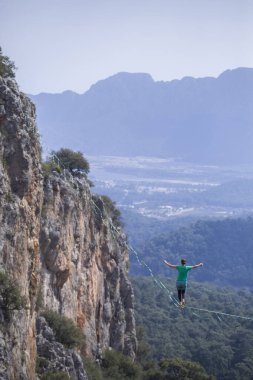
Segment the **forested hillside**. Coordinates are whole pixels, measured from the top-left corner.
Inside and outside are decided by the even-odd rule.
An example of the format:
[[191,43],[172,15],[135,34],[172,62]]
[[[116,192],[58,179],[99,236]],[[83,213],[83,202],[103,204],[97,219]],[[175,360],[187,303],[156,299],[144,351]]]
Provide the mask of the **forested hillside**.
[[[138,343],[145,348],[146,360],[159,360],[164,357],[169,358],[177,357],[195,362],[199,362],[209,374],[215,375],[218,380],[251,380],[253,372],[253,294],[248,290],[235,290],[190,282],[187,294],[187,305],[184,310],[179,309],[171,302],[167,292],[157,286],[152,278],[132,278],[135,292],[137,326],[142,328],[150,350],[142,342]],[[189,307],[202,308],[217,312],[221,312],[243,316],[251,316],[252,320],[247,320],[196,310]],[[169,290],[176,294],[174,281],[163,280]]]
[[[146,235],[141,238],[141,231],[137,229],[131,233],[133,244],[141,257],[152,269],[156,273],[162,274],[171,278],[175,276],[175,272],[162,264],[163,259],[175,263],[179,262],[181,257],[186,258],[189,265],[199,262],[203,262],[205,267],[191,272],[190,277],[198,281],[204,281],[238,287],[252,287],[252,275],[249,269],[253,267],[253,218],[249,218],[243,219],[228,219],[216,221],[199,221],[188,226],[184,227],[180,227],[176,230],[166,232],[164,228],[162,235],[156,230],[150,233],[152,236],[149,240]],[[131,270],[134,275],[140,274],[145,275],[149,274],[145,267],[141,267],[132,256]]]

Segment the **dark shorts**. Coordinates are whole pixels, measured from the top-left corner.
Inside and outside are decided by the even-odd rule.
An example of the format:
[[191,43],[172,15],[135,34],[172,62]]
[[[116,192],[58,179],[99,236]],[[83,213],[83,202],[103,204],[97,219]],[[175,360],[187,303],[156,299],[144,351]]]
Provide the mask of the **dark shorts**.
[[186,290],[187,284],[185,283],[181,283],[177,282],[176,284],[177,290],[183,290],[181,291]]

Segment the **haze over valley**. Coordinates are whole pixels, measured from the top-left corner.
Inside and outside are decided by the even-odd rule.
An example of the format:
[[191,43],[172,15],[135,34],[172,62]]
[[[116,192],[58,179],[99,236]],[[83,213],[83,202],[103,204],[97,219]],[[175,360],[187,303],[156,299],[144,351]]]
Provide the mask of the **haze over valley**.
[[233,70],[227,70],[217,78],[206,77],[197,79],[188,77],[168,82],[155,82],[149,74],[120,73],[94,84],[88,91],[81,95],[68,91],[58,94],[42,94],[31,96],[37,107],[38,120],[45,156],[53,149],[64,147],[80,150],[90,160],[91,171],[90,175],[95,187],[96,192],[109,195],[121,209],[124,217],[127,211],[151,218],[162,220],[234,217],[251,214],[253,206],[253,194],[252,189],[253,167],[253,112],[251,106],[253,102],[253,69],[240,68]]
[[94,190],[99,193],[108,195],[116,202],[118,207],[122,210],[123,219],[126,211],[159,220],[175,220],[181,218],[188,219],[236,217],[251,214],[253,210],[253,170],[251,166],[231,167],[199,165],[175,160],[150,157],[123,157],[103,156],[97,157],[89,156],[91,167],[90,176],[95,186]]

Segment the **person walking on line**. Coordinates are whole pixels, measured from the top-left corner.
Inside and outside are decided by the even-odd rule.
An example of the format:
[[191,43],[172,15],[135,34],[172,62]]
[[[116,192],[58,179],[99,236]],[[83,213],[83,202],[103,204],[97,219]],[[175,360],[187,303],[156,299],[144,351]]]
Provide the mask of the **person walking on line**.
[[178,293],[178,297],[180,304],[181,307],[185,306],[185,294],[187,286],[187,281],[188,273],[191,269],[195,269],[203,266],[203,262],[192,266],[188,266],[186,265],[186,261],[185,259],[181,259],[181,265],[175,265],[170,263],[165,260],[163,260],[164,264],[170,267],[171,268],[177,269],[178,273],[177,279],[176,281],[176,285]]

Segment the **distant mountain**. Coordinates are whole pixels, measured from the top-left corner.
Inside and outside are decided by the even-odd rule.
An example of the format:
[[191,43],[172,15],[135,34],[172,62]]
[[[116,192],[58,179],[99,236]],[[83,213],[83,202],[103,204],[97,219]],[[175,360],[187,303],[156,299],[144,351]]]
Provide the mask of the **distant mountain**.
[[175,80],[168,82],[155,82],[149,74],[140,74],[120,73],[99,82],[92,86],[88,91],[81,95],[68,91],[58,94],[48,94],[44,93],[31,97],[37,106],[38,125],[44,140],[52,148],[67,147],[80,150],[86,154],[95,155],[118,155],[131,156],[140,155],[151,156],[176,157],[193,162],[230,164],[253,163],[253,69],[245,68],[225,71],[217,78],[208,77],[197,79],[186,77],[181,80]]

